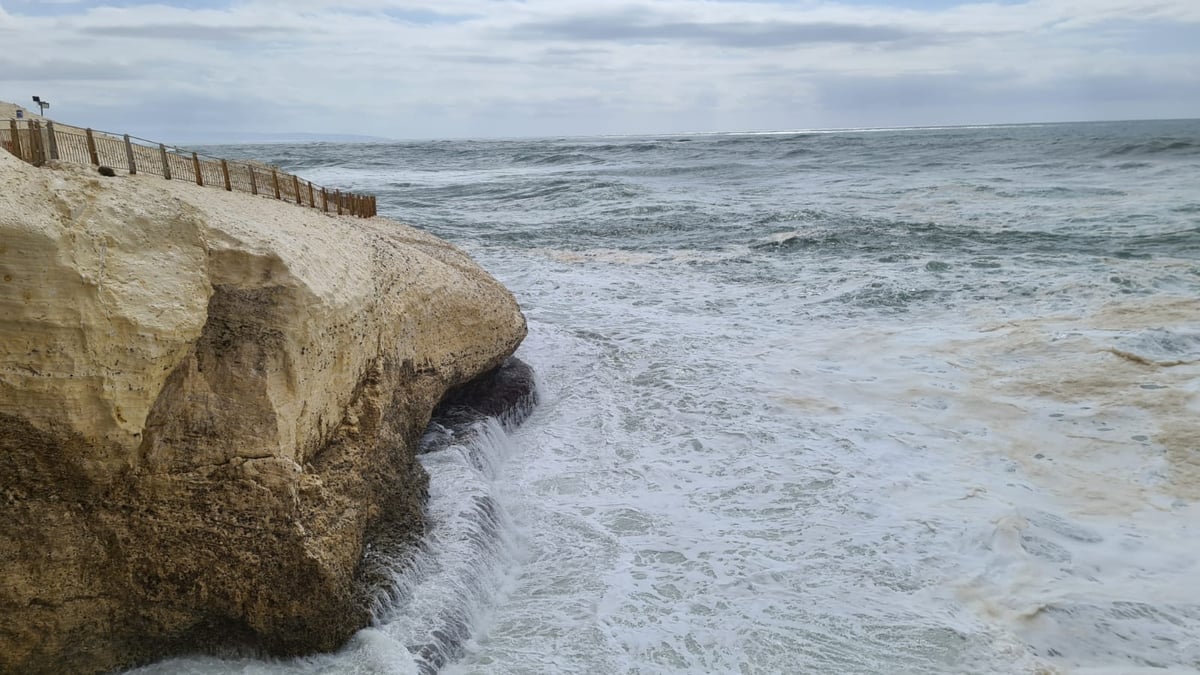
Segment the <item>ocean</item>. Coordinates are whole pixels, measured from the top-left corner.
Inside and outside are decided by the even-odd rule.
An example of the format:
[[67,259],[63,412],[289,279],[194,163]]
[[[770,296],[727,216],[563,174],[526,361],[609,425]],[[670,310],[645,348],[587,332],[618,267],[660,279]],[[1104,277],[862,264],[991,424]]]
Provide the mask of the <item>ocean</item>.
[[880,130],[221,147],[219,154],[267,160],[318,183],[377,194],[381,213],[457,243],[514,292],[529,320],[529,336],[517,354],[537,371],[542,402],[519,429],[485,422],[471,441],[422,457],[431,477],[429,532],[418,551],[397,562],[397,589],[376,608],[377,621],[336,654],[282,661],[186,657],[141,668],[137,673],[449,673],[1193,673],[1200,668],[1200,120]]

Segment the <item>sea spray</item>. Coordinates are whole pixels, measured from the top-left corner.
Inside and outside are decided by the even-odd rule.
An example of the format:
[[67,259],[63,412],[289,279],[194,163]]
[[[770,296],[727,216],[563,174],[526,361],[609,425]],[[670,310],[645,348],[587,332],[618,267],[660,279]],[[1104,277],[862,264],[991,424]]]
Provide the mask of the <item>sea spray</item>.
[[392,582],[375,601],[374,624],[379,630],[406,644],[421,674],[429,675],[463,654],[466,642],[479,632],[481,618],[502,598],[501,588],[520,558],[519,538],[502,502],[497,497],[497,484],[503,464],[513,450],[510,433],[532,413],[539,399],[536,375],[524,362],[512,357],[494,371],[449,393],[436,410],[418,446],[422,464],[430,477],[425,533],[415,551],[373,553],[376,564],[387,565],[393,555]]
[[487,418],[470,429],[468,443],[456,443],[422,456],[422,462],[431,477],[426,534],[417,550],[396,570],[394,587],[387,601],[378,607],[375,623],[378,629],[407,645],[422,673],[433,673],[464,652],[464,644],[479,629],[479,618],[501,599],[500,591],[520,556],[519,538],[502,503],[496,497],[495,482],[504,459],[512,450],[510,438],[496,418]]

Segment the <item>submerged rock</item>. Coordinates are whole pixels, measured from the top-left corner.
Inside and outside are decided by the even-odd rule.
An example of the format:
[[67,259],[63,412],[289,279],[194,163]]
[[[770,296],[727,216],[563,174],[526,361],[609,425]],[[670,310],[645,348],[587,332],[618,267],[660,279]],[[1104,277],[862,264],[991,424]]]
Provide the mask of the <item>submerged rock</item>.
[[368,621],[371,573],[362,562],[364,547],[377,537],[416,536],[421,532],[421,498],[428,482],[413,453],[432,411],[446,393],[501,365],[523,339],[526,324],[511,294],[452,245],[395,222],[331,217],[275,201],[141,176],[108,182],[81,168],[36,169],[0,151],[0,439],[0,672],[100,672],[183,651],[224,651],[240,647],[282,656],[334,649]]

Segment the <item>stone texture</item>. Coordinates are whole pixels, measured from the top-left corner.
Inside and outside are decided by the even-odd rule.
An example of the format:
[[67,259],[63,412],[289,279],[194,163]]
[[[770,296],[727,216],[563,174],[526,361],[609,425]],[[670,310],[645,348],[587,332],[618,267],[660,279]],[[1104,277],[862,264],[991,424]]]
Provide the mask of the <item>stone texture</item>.
[[0,672],[99,672],[176,652],[241,644],[279,655],[334,649],[366,621],[372,571],[361,562],[367,541],[419,535],[426,478],[414,458],[415,443],[442,395],[501,364],[523,339],[526,325],[511,294],[451,244],[388,220],[339,218],[265,199],[149,177],[100,178],[84,167],[33,168],[0,151],[0,564]]

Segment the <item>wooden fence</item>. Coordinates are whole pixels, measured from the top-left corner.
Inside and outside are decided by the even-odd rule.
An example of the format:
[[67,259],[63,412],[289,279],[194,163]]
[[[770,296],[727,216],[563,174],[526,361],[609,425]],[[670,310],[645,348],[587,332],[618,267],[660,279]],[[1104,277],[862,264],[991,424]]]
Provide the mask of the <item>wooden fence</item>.
[[140,173],[156,175],[169,180],[185,180],[201,186],[209,186],[271,197],[324,211],[363,217],[376,216],[376,197],[327,189],[270,166],[258,163],[230,161],[130,136],[73,128],[57,128],[52,121],[10,120],[7,130],[0,125],[0,146],[37,167],[51,160],[119,169],[131,175]]

